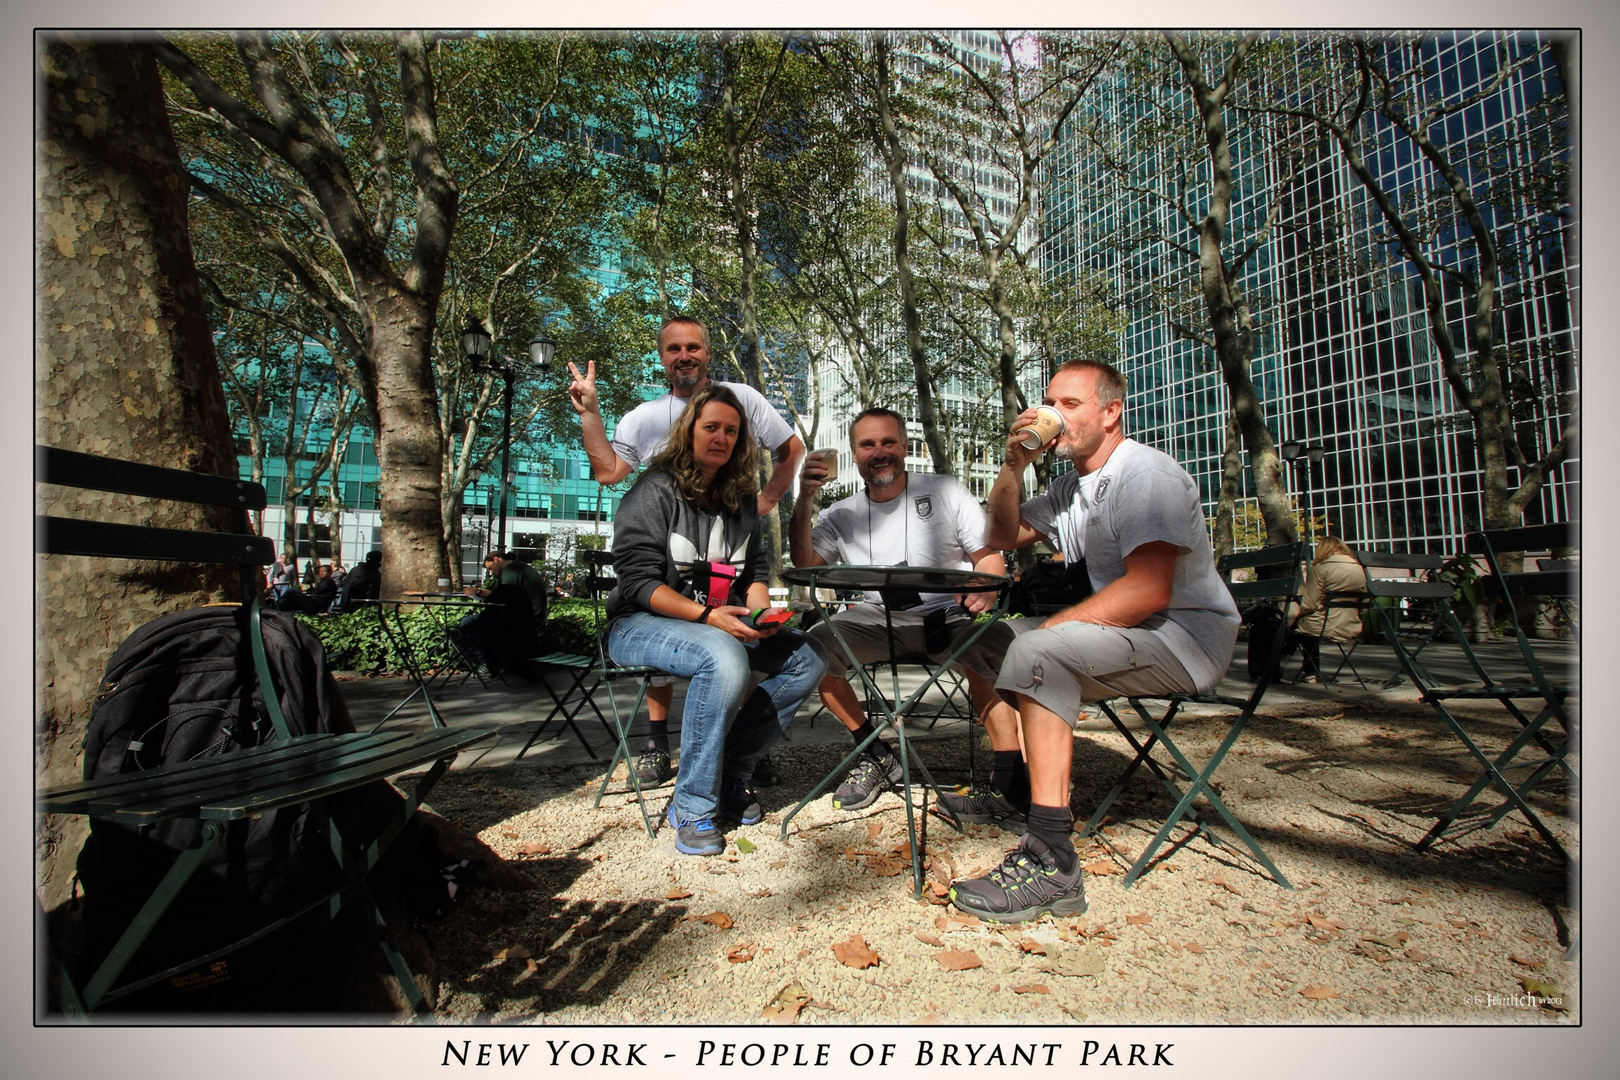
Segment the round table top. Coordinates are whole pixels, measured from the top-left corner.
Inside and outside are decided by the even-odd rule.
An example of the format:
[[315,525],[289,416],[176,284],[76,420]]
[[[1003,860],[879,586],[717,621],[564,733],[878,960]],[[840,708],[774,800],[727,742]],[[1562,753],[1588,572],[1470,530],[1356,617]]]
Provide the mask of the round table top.
[[825,565],[821,566],[785,569],[780,578],[788,584],[816,588],[878,590],[892,589],[926,593],[984,592],[1003,588],[1011,585],[1011,579],[1005,576],[975,571],[941,567],[899,566]]
[[450,606],[465,605],[474,605],[498,608],[499,604],[492,604],[486,599],[459,593],[449,593],[406,591],[399,597],[390,597],[371,599],[358,599],[353,602],[364,604],[391,604],[446,605]]

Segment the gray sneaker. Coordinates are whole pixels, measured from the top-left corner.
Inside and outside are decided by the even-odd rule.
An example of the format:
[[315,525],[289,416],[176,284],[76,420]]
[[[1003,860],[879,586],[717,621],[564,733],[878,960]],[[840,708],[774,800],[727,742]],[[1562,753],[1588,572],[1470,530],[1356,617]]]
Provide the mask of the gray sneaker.
[[834,809],[850,811],[862,809],[871,805],[882,793],[903,783],[905,777],[900,761],[892,752],[880,751],[884,756],[880,759],[873,756],[870,750],[859,757],[846,778],[835,791],[833,798]]
[[939,802],[953,810],[960,821],[965,824],[992,824],[1017,835],[1023,835],[1027,829],[1027,813],[1019,809],[996,790],[988,786],[974,786],[966,795],[944,793],[940,795]]
[[1061,873],[1052,850],[1036,836],[1026,835],[1018,847],[1007,854],[1002,864],[984,877],[954,882],[949,892],[949,900],[961,910],[988,922],[1011,923],[1032,921],[1044,914],[1079,915],[1087,910],[1083,881],[1084,873],[1077,857],[1071,872]]
[[669,752],[649,743],[637,760],[635,767],[636,776],[642,786],[655,786],[665,783],[675,775]]
[[724,840],[709,818],[693,820],[679,818],[671,805],[667,818],[669,825],[676,830],[675,845],[678,851],[690,855],[711,856],[721,854],[724,849]]
[[741,780],[723,779],[719,796],[719,808],[722,814],[745,826],[755,824],[763,818],[762,809],[754,792]]

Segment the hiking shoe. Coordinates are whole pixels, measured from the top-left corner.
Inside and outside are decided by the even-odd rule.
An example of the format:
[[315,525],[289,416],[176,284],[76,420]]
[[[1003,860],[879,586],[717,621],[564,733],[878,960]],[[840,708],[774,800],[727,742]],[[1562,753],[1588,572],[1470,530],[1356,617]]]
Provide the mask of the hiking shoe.
[[833,798],[833,808],[840,810],[858,810],[870,806],[885,791],[900,785],[904,780],[904,773],[900,761],[890,752],[880,760],[868,752],[859,758],[848,775],[835,791]]
[[679,818],[671,805],[667,817],[669,825],[676,830],[675,845],[678,851],[688,855],[711,856],[721,854],[724,849],[724,840],[709,818],[691,820]]
[[1079,915],[1087,910],[1083,884],[1083,871],[1077,857],[1073,870],[1066,874],[1060,871],[1054,854],[1046,844],[1035,836],[1026,835],[1019,846],[1007,854],[1002,864],[984,877],[954,882],[948,893],[950,901],[961,910],[989,922],[1004,923],[1028,922],[1048,913],[1055,915]]
[[780,770],[770,758],[767,756],[760,759],[754,769],[752,776],[752,782],[756,785],[763,787],[780,786],[783,782],[783,776]]
[[675,775],[668,750],[649,744],[644,750],[636,762],[635,770],[638,781],[644,786],[655,786],[665,783]]
[[967,794],[941,793],[938,801],[952,810],[963,824],[992,824],[1017,835],[1023,835],[1027,828],[1027,814],[1009,801],[999,792],[988,786],[974,786]]
[[723,779],[719,796],[719,807],[721,812],[741,825],[751,825],[760,821],[764,815],[755,793],[749,789],[743,781],[728,778]]

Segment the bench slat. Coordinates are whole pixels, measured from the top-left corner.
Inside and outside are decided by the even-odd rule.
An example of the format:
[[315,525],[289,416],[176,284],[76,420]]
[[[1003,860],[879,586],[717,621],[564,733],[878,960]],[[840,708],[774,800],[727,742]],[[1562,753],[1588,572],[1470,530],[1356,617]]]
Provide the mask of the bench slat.
[[304,747],[302,737],[282,747],[282,753],[271,753],[243,761],[232,761],[238,754],[227,753],[210,759],[214,764],[211,769],[194,770],[171,778],[153,776],[154,770],[132,775],[144,778],[126,787],[115,784],[95,796],[82,812],[137,824],[195,812],[197,807],[216,795],[234,793],[313,774],[332,767],[332,763],[354,755],[378,753],[405,733],[401,732],[381,741],[374,735],[330,735],[313,748]]
[[384,755],[369,754],[351,763],[339,761],[317,774],[277,786],[238,792],[210,801],[200,808],[199,816],[206,820],[234,820],[256,816],[276,809],[332,794],[457,754],[463,747],[495,736],[493,731],[451,730],[432,734],[392,748]]

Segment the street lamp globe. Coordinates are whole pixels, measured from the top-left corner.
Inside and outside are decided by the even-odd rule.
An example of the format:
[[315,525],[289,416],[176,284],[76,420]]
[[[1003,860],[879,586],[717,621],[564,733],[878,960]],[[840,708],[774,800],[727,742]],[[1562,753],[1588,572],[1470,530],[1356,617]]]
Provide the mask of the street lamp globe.
[[475,364],[482,362],[489,354],[492,343],[492,336],[477,319],[469,316],[466,324],[461,333],[461,343],[464,355]]
[[548,372],[557,347],[556,343],[542,333],[529,341],[528,348],[531,366],[536,370],[542,373]]

